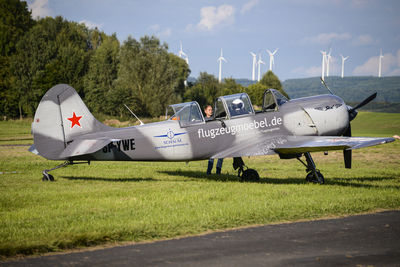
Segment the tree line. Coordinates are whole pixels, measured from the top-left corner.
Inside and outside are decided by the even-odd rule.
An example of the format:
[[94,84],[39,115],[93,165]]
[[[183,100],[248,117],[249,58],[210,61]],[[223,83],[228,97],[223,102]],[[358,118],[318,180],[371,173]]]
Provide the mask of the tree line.
[[126,111],[123,104],[127,105],[141,116],[156,117],[163,114],[167,105],[184,101],[198,101],[201,106],[212,103],[217,96],[247,91],[255,105],[261,105],[263,91],[268,88],[276,88],[285,94],[279,79],[271,72],[266,73],[259,83],[244,87],[229,78],[220,83],[213,75],[202,72],[195,83],[184,84],[190,73],[189,67],[185,61],[167,50],[169,46],[153,36],[145,36],[137,40],[130,36],[121,44],[115,34],[108,35],[96,28],[91,30],[83,24],[69,21],[59,16],[54,18],[50,17],[33,20],[26,2],[17,0],[0,0],[0,115],[7,118],[32,117],[40,100],[47,90],[59,83],[68,84],[75,88],[93,113],[122,117]]

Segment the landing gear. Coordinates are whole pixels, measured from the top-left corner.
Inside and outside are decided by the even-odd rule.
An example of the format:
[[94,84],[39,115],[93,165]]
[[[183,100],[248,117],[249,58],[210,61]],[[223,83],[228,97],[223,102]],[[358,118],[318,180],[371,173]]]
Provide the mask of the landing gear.
[[54,181],[54,177],[50,174],[48,172],[55,170],[59,168],[65,167],[69,165],[80,164],[90,164],[90,161],[84,162],[76,162],[76,163],[72,161],[65,161],[64,163],[57,166],[51,169],[46,169],[42,171],[43,176],[42,181]]
[[321,171],[316,171],[314,174],[312,171],[308,173],[306,177],[306,181],[310,182],[323,184],[324,182],[324,176],[319,172]]
[[309,152],[305,153],[304,154],[307,164],[305,163],[298,157],[297,158],[306,168],[306,172],[308,173],[306,177],[306,181],[315,183],[324,184],[324,177],[318,169],[316,169],[316,166]]
[[[248,182],[255,182],[260,180],[260,178],[258,173],[256,170],[248,168],[244,163],[244,162],[241,157],[237,157],[233,158],[233,167],[235,170],[238,169],[238,176],[240,177],[241,181]],[[246,170],[244,170],[244,167],[246,167]]]

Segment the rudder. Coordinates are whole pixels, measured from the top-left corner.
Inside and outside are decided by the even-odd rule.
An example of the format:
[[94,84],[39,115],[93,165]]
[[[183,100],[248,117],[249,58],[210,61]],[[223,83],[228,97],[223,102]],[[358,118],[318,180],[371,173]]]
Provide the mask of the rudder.
[[60,155],[71,141],[78,136],[94,132],[107,130],[111,128],[99,122],[90,112],[74,88],[65,84],[59,84],[48,90],[38,105],[32,125],[32,132],[34,140],[34,145],[40,155],[48,159],[56,160],[63,159]]

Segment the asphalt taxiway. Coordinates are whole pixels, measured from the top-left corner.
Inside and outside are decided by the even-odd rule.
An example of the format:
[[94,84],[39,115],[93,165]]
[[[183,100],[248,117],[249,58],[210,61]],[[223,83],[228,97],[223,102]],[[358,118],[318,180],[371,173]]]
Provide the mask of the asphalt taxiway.
[[238,229],[191,237],[108,248],[39,257],[31,257],[0,263],[5,266],[172,266],[372,266],[400,266],[400,211],[386,211],[378,213],[361,215],[342,218],[270,225]]

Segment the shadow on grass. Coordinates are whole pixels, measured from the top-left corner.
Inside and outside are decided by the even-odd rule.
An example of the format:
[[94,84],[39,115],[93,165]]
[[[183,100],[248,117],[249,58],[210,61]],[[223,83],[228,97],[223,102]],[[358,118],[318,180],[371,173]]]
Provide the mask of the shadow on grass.
[[173,176],[180,176],[188,178],[207,179],[207,180],[220,181],[231,181],[235,182],[235,181],[239,182],[241,180],[240,179],[237,175],[223,174],[218,175],[216,174],[207,175],[205,172],[197,171],[185,171],[180,170],[176,171],[156,171],[161,174],[165,174]]
[[[400,189],[400,186],[388,185],[372,185],[367,183],[369,182],[391,180],[396,180],[396,177],[364,177],[360,178],[354,177],[352,178],[325,178],[325,185],[333,185],[353,187],[360,188],[389,188]],[[204,172],[196,171],[184,171],[181,170],[177,171],[158,171],[161,173],[173,176],[179,176],[198,179],[204,179],[218,181],[241,182],[239,177],[235,175],[224,174],[218,175],[216,174],[208,175]],[[257,182],[253,182],[251,183],[268,184],[309,184],[304,178],[295,177],[281,178],[265,178],[261,177],[261,180]]]
[[61,178],[71,180],[76,180],[95,181],[116,182],[139,182],[146,181],[148,182],[159,181],[159,180],[151,178],[113,178],[95,177],[69,177],[63,176],[59,178]]
[[376,185],[366,184],[363,182],[373,182],[377,181],[380,182],[388,180],[396,180],[399,178],[393,177],[352,177],[348,178],[331,178],[325,179],[326,183],[328,180],[328,183],[333,185],[348,186],[356,187],[373,188],[383,188],[400,189],[400,186],[392,185]]

